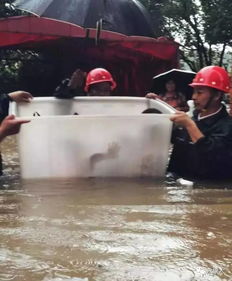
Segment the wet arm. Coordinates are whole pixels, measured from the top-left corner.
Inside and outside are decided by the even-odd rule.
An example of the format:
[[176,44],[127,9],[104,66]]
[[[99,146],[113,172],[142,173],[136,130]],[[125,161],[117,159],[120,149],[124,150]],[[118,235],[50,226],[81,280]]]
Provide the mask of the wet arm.
[[194,121],[190,119],[187,125],[186,124],[186,129],[193,143],[195,143],[199,140],[205,137],[204,136],[203,134],[197,126],[195,122]]
[[176,125],[184,127],[187,131],[192,142],[195,143],[204,137],[204,135],[197,126],[195,122],[184,112],[179,111],[170,118],[170,120],[174,122]]

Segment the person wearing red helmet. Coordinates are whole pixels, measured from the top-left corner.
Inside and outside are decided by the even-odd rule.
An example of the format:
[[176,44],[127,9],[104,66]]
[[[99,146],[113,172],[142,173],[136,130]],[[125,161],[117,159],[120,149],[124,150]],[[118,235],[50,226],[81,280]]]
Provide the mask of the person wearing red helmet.
[[92,70],[87,74],[79,69],[75,70],[70,79],[63,80],[61,86],[57,87],[53,95],[58,98],[72,98],[77,95],[83,95],[83,91],[85,91],[87,96],[109,96],[116,86],[116,83],[113,78],[110,72],[103,68],[96,68]]
[[98,68],[91,70],[88,74],[86,79],[85,90],[88,96],[109,96],[111,93],[116,87],[116,83],[113,78],[111,74],[105,69],[101,68]]
[[230,86],[230,80],[226,71],[222,68],[218,66],[206,66],[198,72],[190,85],[194,90],[192,98],[194,103],[195,108],[192,119],[184,112],[179,111],[170,118],[177,126],[173,131],[172,140],[174,145],[169,164],[168,171],[182,177],[194,179],[225,179],[232,178],[232,119],[229,115],[222,101],[224,93],[229,92]]

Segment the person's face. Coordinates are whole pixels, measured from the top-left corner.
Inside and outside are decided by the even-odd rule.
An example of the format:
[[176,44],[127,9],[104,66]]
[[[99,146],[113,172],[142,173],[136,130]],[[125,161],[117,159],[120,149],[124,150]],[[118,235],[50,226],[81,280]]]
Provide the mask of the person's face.
[[[194,87],[194,91],[192,97],[192,98],[194,102],[195,109],[201,111],[207,107],[210,106],[214,105],[216,101],[216,96],[212,98],[213,93],[211,89],[209,87],[203,86],[196,86],[198,87]],[[210,100],[211,100],[210,104],[208,104]]]
[[163,100],[170,105],[175,108],[178,104],[179,101],[178,98],[175,93],[167,92],[169,93],[167,93],[164,95]]
[[176,90],[176,86],[174,81],[172,80],[170,80],[166,82],[165,87],[168,92],[171,92]]
[[97,83],[92,85],[90,90],[89,92],[89,96],[110,96],[111,92],[111,83],[109,82],[99,82],[101,83]]

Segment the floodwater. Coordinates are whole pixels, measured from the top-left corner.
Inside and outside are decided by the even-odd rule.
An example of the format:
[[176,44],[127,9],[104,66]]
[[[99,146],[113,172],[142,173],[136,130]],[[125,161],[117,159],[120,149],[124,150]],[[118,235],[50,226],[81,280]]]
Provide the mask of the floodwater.
[[169,186],[163,182],[141,179],[122,180],[116,179],[54,180],[20,181],[17,151],[14,138],[10,138],[1,146],[4,152],[5,168],[5,174],[0,181],[1,186],[0,193],[0,281],[7,281],[134,281],[223,281],[232,280],[232,196],[231,183],[224,183],[219,185],[215,183],[199,184],[194,188],[174,184]]

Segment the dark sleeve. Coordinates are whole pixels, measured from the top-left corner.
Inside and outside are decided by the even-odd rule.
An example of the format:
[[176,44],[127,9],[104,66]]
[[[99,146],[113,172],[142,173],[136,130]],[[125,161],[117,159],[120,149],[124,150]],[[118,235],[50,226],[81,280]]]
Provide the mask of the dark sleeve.
[[11,101],[11,97],[10,99],[9,95],[5,94],[1,94],[0,97],[0,122],[2,122],[2,121],[8,114],[9,106],[9,102]]
[[75,96],[75,92],[74,94],[73,89],[70,89],[68,86],[68,84],[70,80],[68,79],[64,79],[59,86],[55,89],[54,94],[54,95],[56,98],[69,99],[74,97]]
[[216,132],[213,134],[200,138],[195,144],[197,150],[202,154],[208,154],[221,153],[225,151],[225,149],[227,153],[229,151],[227,150],[232,148],[232,126],[231,126],[226,129],[221,131],[222,132]]
[[68,85],[70,79],[67,78],[63,80],[59,86],[55,89],[54,93],[53,93],[56,98],[66,99],[70,99],[76,96],[86,96],[86,95],[83,91],[83,89],[79,88],[75,89],[71,89]]
[[209,136],[204,137],[198,140],[194,145],[198,155],[198,158],[202,167],[202,170],[205,170],[205,173],[208,172],[208,178],[209,176],[213,177],[217,175],[217,177],[225,178],[232,177],[231,171],[232,169],[232,126],[228,126],[227,128],[223,128],[220,132],[217,132]]

